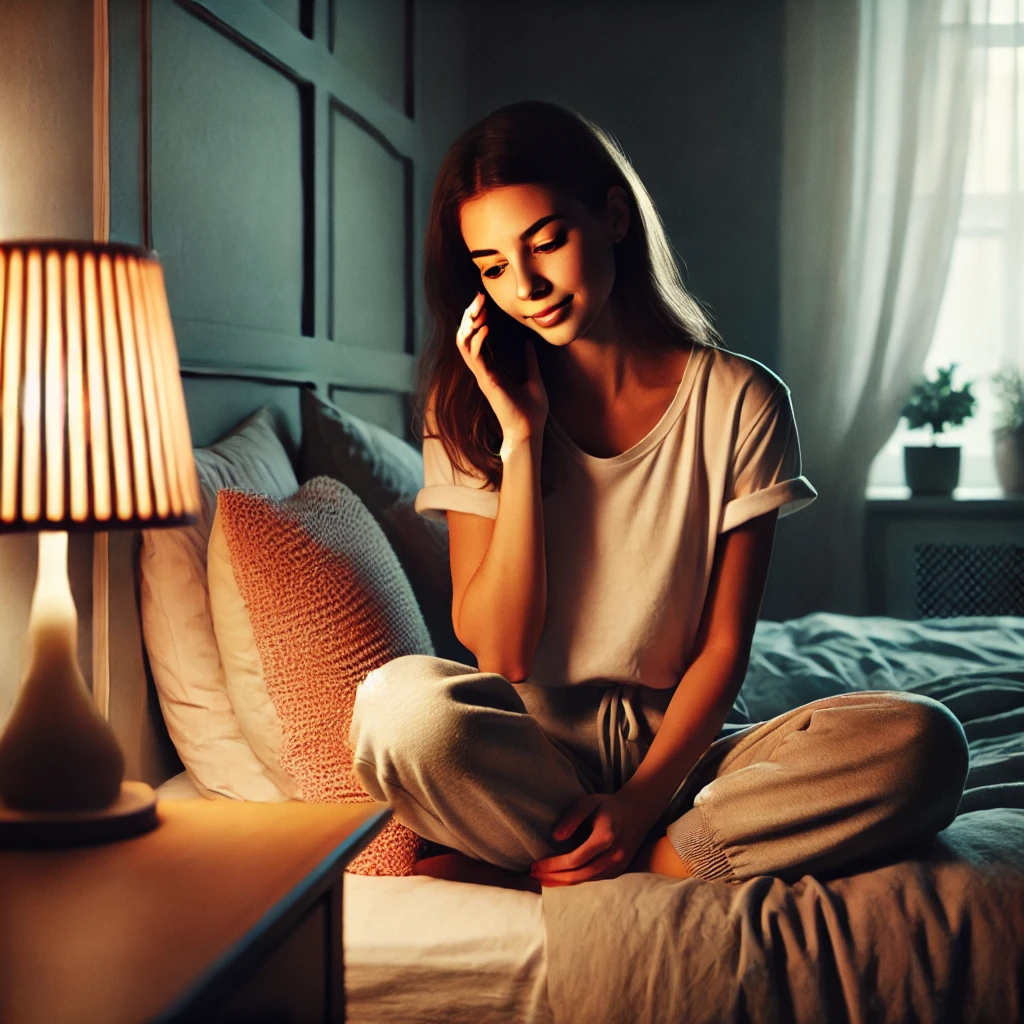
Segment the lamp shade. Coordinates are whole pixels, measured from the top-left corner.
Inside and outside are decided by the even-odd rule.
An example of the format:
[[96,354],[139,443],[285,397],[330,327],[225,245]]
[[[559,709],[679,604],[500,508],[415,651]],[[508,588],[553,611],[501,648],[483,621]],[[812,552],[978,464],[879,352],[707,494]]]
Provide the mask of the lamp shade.
[[100,530],[181,525],[194,519],[201,505],[172,325],[161,266],[153,254],[128,245],[54,241],[0,242],[0,530]]

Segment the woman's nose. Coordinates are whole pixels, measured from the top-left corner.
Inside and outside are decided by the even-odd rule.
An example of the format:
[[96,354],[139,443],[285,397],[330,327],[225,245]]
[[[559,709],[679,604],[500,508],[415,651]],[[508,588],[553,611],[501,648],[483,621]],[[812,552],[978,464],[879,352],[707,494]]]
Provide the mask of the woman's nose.
[[517,297],[522,301],[541,298],[550,290],[550,285],[545,279],[538,275],[524,272],[517,277]]

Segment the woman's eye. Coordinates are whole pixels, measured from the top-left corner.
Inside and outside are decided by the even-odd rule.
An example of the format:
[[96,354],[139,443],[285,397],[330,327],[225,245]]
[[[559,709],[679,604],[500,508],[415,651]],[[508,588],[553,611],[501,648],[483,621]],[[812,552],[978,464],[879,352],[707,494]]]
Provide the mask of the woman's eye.
[[[561,247],[565,242],[568,237],[564,234],[560,234],[551,241],[537,245],[533,251],[540,253],[546,253],[551,252]],[[487,278],[494,279],[501,276],[505,265],[497,265],[488,268],[482,272],[482,276]]]
[[535,250],[538,252],[549,252],[561,246],[566,240],[565,235],[558,235],[552,241],[538,245]]

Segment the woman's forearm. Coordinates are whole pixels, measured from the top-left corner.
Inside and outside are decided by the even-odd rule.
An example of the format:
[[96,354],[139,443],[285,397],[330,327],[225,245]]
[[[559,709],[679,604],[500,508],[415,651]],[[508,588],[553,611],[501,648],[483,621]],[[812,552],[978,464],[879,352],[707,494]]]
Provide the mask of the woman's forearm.
[[640,808],[653,825],[667,807],[685,776],[719,733],[744,678],[748,659],[729,647],[706,648],[691,664],[672,697],[660,726],[645,757],[635,773],[619,791],[623,797]]
[[503,453],[503,472],[498,509],[487,553],[467,586],[459,608],[456,632],[459,638],[477,657],[480,670],[500,673],[513,682],[527,678],[543,626],[546,612],[547,585],[542,504],[540,488],[541,437],[508,443]]

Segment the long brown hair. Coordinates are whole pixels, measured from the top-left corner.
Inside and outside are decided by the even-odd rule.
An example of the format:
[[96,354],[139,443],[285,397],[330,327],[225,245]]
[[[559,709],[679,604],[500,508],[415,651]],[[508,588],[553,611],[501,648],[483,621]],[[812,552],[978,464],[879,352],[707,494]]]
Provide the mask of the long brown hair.
[[[468,128],[456,140],[442,161],[434,186],[425,238],[425,298],[431,327],[418,364],[414,419],[415,435],[423,433],[425,411],[431,396],[433,420],[424,436],[439,437],[449,459],[459,471],[484,476],[492,486],[499,487],[503,469],[498,453],[502,438],[498,421],[453,341],[465,308],[482,287],[478,270],[472,262],[461,233],[459,214],[462,204],[492,188],[523,184],[543,185],[584,204],[595,217],[605,209],[609,187],[623,186],[632,212],[627,234],[615,247],[616,273],[611,298],[617,316],[635,342],[667,349],[699,344],[717,346],[720,340],[704,310],[683,285],[664,226],[645,187],[614,138],[576,111],[547,101],[529,100],[501,107]],[[492,306],[491,314],[502,318],[501,330],[513,338],[534,339],[534,332]]]

